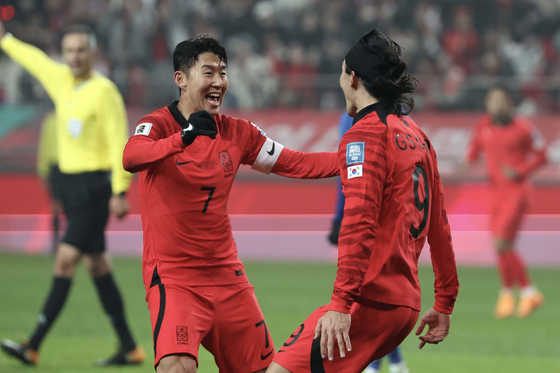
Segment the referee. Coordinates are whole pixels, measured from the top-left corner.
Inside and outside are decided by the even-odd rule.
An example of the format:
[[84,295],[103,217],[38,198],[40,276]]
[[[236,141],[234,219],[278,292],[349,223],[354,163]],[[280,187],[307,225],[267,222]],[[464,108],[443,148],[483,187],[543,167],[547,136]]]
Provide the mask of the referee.
[[75,26],[66,31],[62,40],[62,54],[65,64],[55,62],[40,50],[20,41],[10,34],[6,34],[4,26],[0,21],[0,48],[39,80],[54,103],[56,114],[56,132],[60,173],[60,198],[69,226],[58,248],[54,265],[54,279],[36,326],[28,341],[20,344],[6,339],[1,344],[2,349],[9,355],[21,360],[24,364],[37,365],[39,357],[39,346],[65,303],[78,264],[82,258],[95,283],[101,302],[119,337],[121,346],[113,357],[97,361],[98,365],[140,364],[145,358],[145,353],[141,347],[137,346],[131,334],[124,315],[123,301],[112,275],[111,265],[105,250],[104,231],[110,212],[120,219],[128,214],[128,205],[125,195],[132,176],[124,170],[122,164],[123,149],[128,137],[127,119],[122,97],[112,82],[92,69],[96,51],[96,39],[92,32],[84,26]]

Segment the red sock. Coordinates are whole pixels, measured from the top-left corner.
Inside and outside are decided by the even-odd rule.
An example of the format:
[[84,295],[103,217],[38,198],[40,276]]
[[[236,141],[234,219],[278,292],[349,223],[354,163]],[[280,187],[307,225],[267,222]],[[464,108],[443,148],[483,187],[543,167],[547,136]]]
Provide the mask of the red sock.
[[514,276],[515,280],[520,288],[522,288],[530,285],[531,281],[528,275],[525,265],[523,261],[516,251],[511,250],[511,257],[510,261],[513,268]]
[[499,274],[501,278],[502,282],[502,287],[510,289],[512,285],[515,278],[514,267],[513,269],[511,258],[509,254],[509,249],[508,251],[498,252],[498,264]]

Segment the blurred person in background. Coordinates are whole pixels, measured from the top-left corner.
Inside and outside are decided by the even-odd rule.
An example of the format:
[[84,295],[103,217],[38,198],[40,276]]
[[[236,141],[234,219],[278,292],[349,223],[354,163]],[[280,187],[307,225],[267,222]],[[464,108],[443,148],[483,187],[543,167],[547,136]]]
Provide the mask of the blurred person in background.
[[418,276],[418,258],[428,238],[435,277],[435,304],[421,319],[415,335],[420,335],[428,324],[427,334],[419,337],[421,349],[426,343],[438,344],[449,334],[451,317],[459,287],[450,229],[447,218],[435,151],[427,137],[407,114],[414,108],[414,101],[409,95],[415,91],[417,79],[408,73],[399,45],[376,29],[361,37],[350,49],[343,60],[339,82],[345,96],[347,113],[353,118],[352,126],[343,137],[339,147],[338,157],[345,200],[344,212],[338,245],[338,267],[331,302],[313,312],[297,329],[284,344],[267,371],[268,373],[309,372],[355,373],[364,369],[373,361],[383,357],[398,346],[412,330],[420,314],[421,300]]
[[58,248],[54,265],[54,277],[51,289],[29,341],[18,343],[8,340],[2,341],[1,346],[5,352],[26,364],[37,365],[39,358],[39,347],[66,302],[70,287],[78,265],[82,258],[96,286],[100,300],[120,340],[121,347],[113,357],[97,361],[99,365],[139,364],[145,359],[145,353],[134,341],[125,318],[122,297],[113,278],[110,261],[105,249],[104,230],[111,212],[120,220],[129,213],[126,195],[132,176],[122,168],[122,154],[128,133],[127,117],[121,95],[112,82],[91,68],[96,55],[96,40],[92,32],[86,26],[74,26],[68,29],[62,38],[62,52],[65,64],[55,62],[40,50],[17,39],[12,35],[5,32],[4,25],[0,21],[0,48],[40,81],[55,104],[58,165],[60,170],[60,198],[68,223],[67,231]]
[[516,313],[519,318],[527,317],[544,303],[544,298],[540,291],[532,284],[524,262],[515,249],[515,241],[522,218],[528,207],[528,196],[530,189],[529,175],[546,161],[545,142],[535,125],[526,119],[515,115],[515,106],[513,93],[505,86],[495,86],[489,90],[486,99],[486,114],[475,127],[467,156],[467,162],[471,164],[476,161],[481,153],[485,153],[487,170],[492,191],[491,228],[498,261],[498,268],[502,283],[494,315],[499,320],[513,315],[515,310],[515,298],[513,287],[520,289],[520,300]]
[[245,164],[262,173],[302,179],[333,177],[339,174],[336,153],[304,153],[291,150],[267,137],[263,131],[250,121],[220,114],[225,94],[229,86],[227,53],[217,39],[205,35],[178,43],[173,54],[174,81],[180,91],[180,98],[168,106],[158,109],[142,118],[124,150],[123,163],[126,170],[140,173],[139,186],[143,227],[144,249],[142,268],[148,306],[151,316],[155,357],[154,365],[158,373],[195,373],[198,368],[198,352],[201,344],[213,355],[220,372],[264,372],[274,357],[275,351],[264,317],[237,253],[237,246],[232,234],[228,211],[230,193],[239,165]]
[[[338,245],[338,241],[339,237],[342,219],[343,219],[345,198],[342,192],[342,185],[339,178],[337,185],[338,188],[336,209],[331,231],[330,235],[328,237],[329,242],[334,245]],[[409,373],[409,370],[403,358],[399,347],[397,347],[386,355],[389,361],[389,373]],[[339,127],[341,138],[352,126],[353,118],[349,116],[347,112],[344,112],[341,116],[339,122]],[[382,359],[377,359],[368,366],[364,372],[365,373],[379,373]]]
[[37,159],[37,172],[39,176],[48,190],[51,198],[52,225],[53,237],[51,251],[55,255],[58,248],[59,243],[60,214],[63,212],[61,202],[61,198],[62,186],[60,180],[60,172],[58,164],[57,131],[56,133],[57,120],[55,110],[46,114],[41,127]]

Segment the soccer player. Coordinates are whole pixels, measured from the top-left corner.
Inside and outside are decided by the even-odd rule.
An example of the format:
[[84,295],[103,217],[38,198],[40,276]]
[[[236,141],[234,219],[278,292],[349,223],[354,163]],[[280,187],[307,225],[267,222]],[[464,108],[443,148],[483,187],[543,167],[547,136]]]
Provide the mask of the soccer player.
[[449,333],[452,312],[459,287],[449,225],[446,216],[435,151],[427,137],[411,119],[403,114],[403,103],[413,108],[413,100],[404,95],[415,91],[416,79],[407,73],[400,46],[378,31],[372,30],[353,45],[343,61],[340,83],[345,96],[348,114],[353,117],[353,126],[344,136],[339,148],[339,159],[345,204],[339,240],[338,270],[331,302],[312,313],[296,330],[281,348],[267,371],[271,373],[302,372],[350,373],[361,372],[371,362],[382,357],[398,346],[411,331],[419,316],[421,301],[417,272],[417,261],[427,237],[429,243],[435,275],[435,306],[423,315],[416,332],[418,336],[428,324],[428,332],[420,338],[420,349],[427,343],[440,343]]
[[[336,183],[338,188],[336,209],[331,231],[327,239],[334,245],[338,245],[340,230],[343,217],[345,200],[340,181]],[[389,373],[410,373],[400,351],[399,347],[397,347],[387,355],[389,362]],[[345,110],[339,120],[339,127],[341,138],[352,126],[352,119]],[[382,359],[379,359],[372,362],[363,373],[377,373],[380,369]]]
[[498,267],[502,285],[494,314],[496,318],[501,319],[512,316],[515,311],[515,298],[511,287],[516,286],[520,289],[521,295],[516,314],[520,318],[525,318],[544,303],[544,297],[531,282],[524,263],[522,259],[515,250],[515,240],[523,215],[527,208],[530,183],[528,178],[531,173],[546,161],[545,143],[537,128],[527,119],[514,115],[515,106],[512,94],[506,86],[496,86],[489,90],[486,99],[486,114],[478,123],[474,131],[467,156],[467,162],[471,164],[478,159],[481,152],[486,153],[486,163],[492,191],[491,228],[494,240],[494,245],[498,258]]
[[104,231],[110,212],[120,219],[128,213],[128,205],[125,195],[132,176],[122,168],[122,152],[128,136],[127,120],[122,97],[113,83],[92,69],[96,49],[94,35],[84,26],[75,26],[66,32],[62,40],[62,53],[65,64],[56,63],[40,50],[20,41],[10,34],[5,34],[4,26],[0,21],[0,48],[40,81],[55,104],[57,143],[58,150],[60,199],[68,222],[68,228],[58,248],[54,265],[54,277],[51,289],[29,341],[22,343],[5,340],[0,345],[5,352],[26,364],[37,365],[39,357],[39,347],[66,301],[77,266],[82,259],[96,286],[100,300],[120,339],[121,347],[113,357],[98,361],[98,365],[137,364],[145,360],[145,353],[134,341],[125,318],[122,298],[113,277],[110,261],[105,251]]
[[178,44],[173,52],[174,80],[180,91],[179,100],[142,118],[125,148],[123,162],[126,170],[140,173],[139,186],[144,239],[143,272],[154,337],[155,365],[158,372],[197,372],[200,343],[214,355],[220,372],[264,372],[274,357],[275,351],[266,323],[238,255],[228,216],[228,200],[236,172],[241,164],[251,165],[254,170],[296,178],[312,178],[333,177],[339,174],[336,152],[309,154],[293,151],[268,138],[265,133],[249,121],[218,114],[228,86],[226,50],[215,38],[198,37]]

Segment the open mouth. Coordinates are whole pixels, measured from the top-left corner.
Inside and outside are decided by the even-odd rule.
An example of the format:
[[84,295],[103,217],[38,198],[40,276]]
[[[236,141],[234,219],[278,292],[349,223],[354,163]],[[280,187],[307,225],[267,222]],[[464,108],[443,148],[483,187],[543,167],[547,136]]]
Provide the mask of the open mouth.
[[211,94],[207,94],[205,97],[210,104],[215,105],[219,105],[221,95],[218,93],[209,93]]

